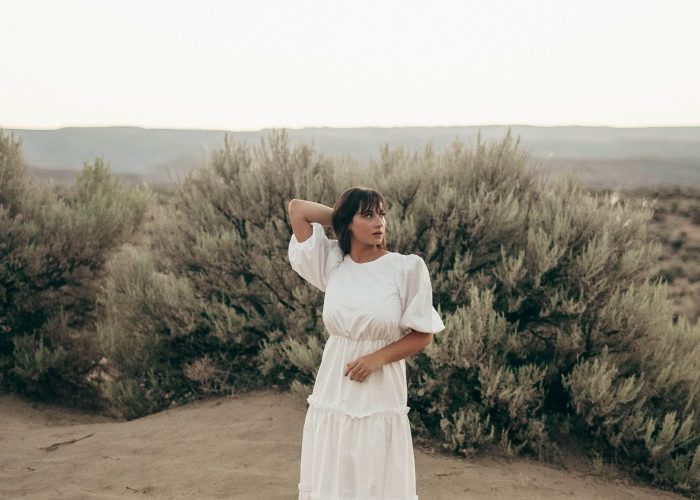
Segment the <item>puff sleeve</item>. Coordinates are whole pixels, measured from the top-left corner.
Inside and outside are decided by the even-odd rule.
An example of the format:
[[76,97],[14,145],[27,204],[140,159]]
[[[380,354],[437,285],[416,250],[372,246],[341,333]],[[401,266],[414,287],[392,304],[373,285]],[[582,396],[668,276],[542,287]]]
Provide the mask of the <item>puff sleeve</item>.
[[297,272],[300,276],[317,288],[325,292],[326,286],[330,276],[342,260],[340,247],[337,240],[332,240],[327,237],[323,227],[320,223],[312,222],[313,231],[311,236],[302,242],[297,241],[296,235],[292,234],[288,248],[288,256],[292,269]]
[[407,334],[412,330],[428,333],[438,333],[444,330],[445,326],[438,312],[433,306],[432,288],[429,271],[423,259],[414,253],[404,257],[402,279],[400,283],[402,289],[402,299],[403,312],[399,325],[403,334]]

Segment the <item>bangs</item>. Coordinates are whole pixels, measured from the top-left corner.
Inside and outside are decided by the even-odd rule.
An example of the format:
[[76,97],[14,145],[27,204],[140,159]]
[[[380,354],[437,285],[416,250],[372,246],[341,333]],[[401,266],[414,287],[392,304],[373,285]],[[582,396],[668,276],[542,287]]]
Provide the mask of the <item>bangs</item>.
[[377,212],[382,208],[383,201],[378,193],[370,191],[365,198],[360,201],[359,213],[362,214],[369,212],[373,210]]

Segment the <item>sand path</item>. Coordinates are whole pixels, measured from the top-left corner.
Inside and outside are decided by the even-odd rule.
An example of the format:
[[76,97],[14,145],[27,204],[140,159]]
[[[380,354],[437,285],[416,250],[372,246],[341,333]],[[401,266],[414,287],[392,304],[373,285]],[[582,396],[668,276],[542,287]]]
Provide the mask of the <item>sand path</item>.
[[[53,406],[29,402],[14,395],[0,394],[0,499],[119,499],[123,498],[164,499],[211,499],[296,500],[301,436],[306,406],[304,399],[290,394],[263,391],[246,395],[202,400],[127,422],[85,414]],[[562,498],[587,500],[680,499],[684,497],[658,490],[604,479],[583,473],[555,469],[530,460],[509,461],[486,458],[467,460],[440,455],[415,446],[418,495],[420,500],[497,499],[553,500]]]

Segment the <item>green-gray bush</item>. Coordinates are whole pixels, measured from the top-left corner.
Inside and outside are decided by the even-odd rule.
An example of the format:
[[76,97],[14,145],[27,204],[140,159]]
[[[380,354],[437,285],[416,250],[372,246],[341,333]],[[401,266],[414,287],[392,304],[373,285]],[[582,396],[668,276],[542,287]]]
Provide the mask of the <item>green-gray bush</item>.
[[0,130],[0,329],[0,384],[4,389],[45,399],[54,399],[67,403],[99,405],[99,392],[94,377],[100,373],[101,354],[94,340],[95,294],[108,254],[139,229],[148,205],[148,192],[141,190],[124,190],[112,176],[109,167],[98,158],[92,165],[85,164],[71,196],[60,197],[48,186],[41,185],[28,176],[22,160],[20,141]]
[[286,205],[294,196],[330,200],[333,174],[330,161],[317,157],[307,145],[291,149],[285,132],[264,138],[260,146],[252,151],[227,139],[222,150],[216,152],[210,164],[188,176],[158,212],[148,230],[148,245],[126,248],[110,262],[109,273],[99,298],[105,313],[97,328],[113,375],[106,391],[120,412],[130,418],[160,409],[174,402],[182,402],[207,394],[223,394],[266,386],[293,386],[302,392],[313,379],[313,365],[318,363],[322,348],[319,342],[321,296],[308,289],[285,263],[291,228],[286,218]]
[[[465,150],[459,142],[436,157],[428,147],[423,155],[406,158],[400,151],[394,156],[407,172],[375,186],[400,206],[388,214],[389,238],[400,230],[399,251],[420,253],[431,267],[435,299],[446,316],[446,328],[420,356],[409,359],[410,397],[414,423],[419,431],[442,441],[448,449],[464,452],[496,442],[506,450],[535,452],[543,456],[555,450],[559,422],[572,421],[574,431],[634,470],[658,483],[698,493],[697,461],[700,430],[697,420],[700,385],[700,327],[674,322],[664,283],[649,281],[661,248],[645,232],[653,210],[646,201],[640,206],[622,203],[617,194],[599,198],[584,193],[572,177],[546,184],[534,171],[525,171],[519,147],[508,136],[499,143]],[[419,185],[407,202],[400,192]],[[387,165],[379,162],[373,176]],[[418,183],[415,176],[431,171]]]

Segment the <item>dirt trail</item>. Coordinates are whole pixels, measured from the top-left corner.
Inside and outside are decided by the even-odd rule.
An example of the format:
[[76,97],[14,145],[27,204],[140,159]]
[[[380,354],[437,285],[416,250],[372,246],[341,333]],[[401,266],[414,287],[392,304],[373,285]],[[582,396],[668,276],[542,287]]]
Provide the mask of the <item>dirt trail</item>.
[[[202,400],[127,422],[84,414],[58,407],[28,402],[14,395],[0,395],[0,498],[63,499],[118,499],[122,498],[296,500],[301,436],[306,406],[304,399],[293,395],[264,391],[235,397]],[[526,460],[505,461],[483,458],[465,460],[444,456],[415,446],[418,496],[420,500],[491,499],[557,500],[561,498],[599,500],[679,499],[683,497],[658,490],[606,480],[580,472],[567,472]]]

